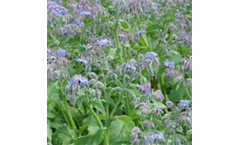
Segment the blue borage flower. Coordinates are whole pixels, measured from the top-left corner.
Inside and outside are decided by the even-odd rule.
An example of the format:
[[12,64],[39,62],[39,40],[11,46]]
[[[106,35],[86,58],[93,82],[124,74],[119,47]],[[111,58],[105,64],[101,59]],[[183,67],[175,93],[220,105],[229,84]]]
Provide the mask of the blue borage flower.
[[51,54],[52,53],[51,49],[47,49],[47,53]]
[[88,83],[88,80],[80,75],[74,75],[73,78],[72,77],[70,84],[71,82],[71,85],[75,83],[78,83],[84,85],[88,85],[89,81]]
[[67,30],[67,31],[64,32],[63,35],[66,35],[70,33],[71,32]]
[[60,46],[57,52],[57,55],[60,57],[64,57],[66,55],[67,51],[63,49],[62,50]]
[[162,4],[156,4],[153,6],[159,8],[163,7]]
[[126,38],[127,36],[123,34],[118,34],[118,37],[122,38]]
[[136,34],[134,35],[138,36],[139,34],[143,34],[147,32],[144,30],[143,30],[136,32]]
[[63,118],[61,121],[62,123],[66,123],[66,122]]
[[88,63],[88,61],[84,59],[79,58],[74,60],[82,63],[84,63],[84,65],[87,65]]
[[170,68],[174,68],[174,62],[167,61],[169,60],[167,58],[164,62],[163,60],[164,65]]
[[158,57],[158,54],[154,52],[149,52],[147,53],[146,53],[145,57],[146,61],[148,59],[154,60],[157,55]]
[[67,8],[66,10],[62,10],[57,12],[58,15],[62,15],[68,13],[68,12]]
[[183,32],[178,31],[177,33],[184,36],[188,36],[188,34]]
[[150,89],[146,86],[137,84],[136,86],[138,87],[140,92],[143,92],[143,90],[148,97],[149,95],[149,91]]
[[53,9],[59,5],[55,2],[49,1],[51,2],[47,2],[47,5],[48,9]]
[[78,19],[77,18],[74,22],[74,24],[78,25],[83,22]]
[[98,39],[97,42],[93,44],[96,44],[97,46],[97,44],[101,46],[102,47],[108,45],[110,41],[108,41],[107,39],[103,39],[99,41]]
[[107,22],[103,22],[102,25],[105,27],[108,25]]
[[86,49],[86,46],[79,44],[80,47]]
[[155,141],[156,139],[163,140],[165,139],[164,136],[159,133],[160,134],[155,134],[148,136],[148,138],[144,141],[147,142],[150,140],[151,140]]
[[182,100],[177,104],[181,109],[182,106],[189,107],[189,102],[190,104],[191,100]]
[[128,70],[132,70],[136,71],[136,67],[128,65],[124,65],[123,68],[123,69],[127,68]]
[[92,14],[90,12],[86,11],[79,11],[79,14],[87,16],[92,16]]

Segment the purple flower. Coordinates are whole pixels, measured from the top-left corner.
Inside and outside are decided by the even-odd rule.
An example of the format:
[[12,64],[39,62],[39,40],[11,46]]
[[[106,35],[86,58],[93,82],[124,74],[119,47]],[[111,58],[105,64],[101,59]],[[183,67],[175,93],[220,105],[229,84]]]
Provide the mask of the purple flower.
[[51,49],[47,49],[47,53],[51,54],[52,53]]
[[60,57],[64,57],[65,56],[67,51],[63,49],[61,49],[60,46],[57,52],[57,55]]
[[172,62],[168,61],[168,59],[164,61],[163,60],[164,65],[170,68],[174,68],[174,62]]
[[148,88],[144,88],[146,89],[144,90],[147,96],[149,96],[149,89]]
[[132,70],[136,71],[136,67],[128,65],[123,66],[124,70],[126,67],[128,70]]
[[155,4],[154,7],[161,8],[162,6],[162,4]]
[[177,33],[184,36],[188,36],[188,34],[183,32],[178,31]]
[[67,13],[68,12],[67,8],[66,10],[62,10],[57,12],[58,15],[62,15]]
[[103,22],[102,25],[105,27],[108,25],[107,22]]
[[79,46],[85,49],[86,49],[86,46],[79,44]]
[[79,79],[79,83],[84,85],[89,83],[87,79],[83,77]]
[[107,39],[103,39],[99,41],[98,39],[96,43],[93,44],[97,44],[101,46],[102,47],[108,45],[110,41],[107,40]]
[[141,85],[137,84],[136,86],[138,87],[140,92],[143,92],[143,90],[148,97],[149,95],[149,90],[151,90],[143,85]]
[[85,85],[89,83],[88,80],[80,75],[76,75],[72,78],[71,83],[72,84],[76,82],[79,82],[77,83],[81,84]]
[[190,104],[191,100],[182,100],[177,104],[181,109],[182,106],[189,107],[189,102]]
[[142,31],[138,31],[135,35],[139,36],[137,35],[142,34],[146,33],[146,31],[144,30],[140,30]]
[[145,142],[149,142],[147,141],[151,140],[155,141],[156,139],[163,140],[165,139],[163,135],[159,134],[154,134],[152,135],[151,135],[147,138]]
[[118,34],[118,37],[122,38],[126,38],[127,36],[123,34]]
[[48,9],[53,9],[59,5],[55,2],[49,1],[51,2],[47,2],[47,5]]
[[78,25],[83,21],[81,21],[78,19],[77,18],[74,22],[74,24]]
[[64,32],[61,36],[62,36],[66,35],[70,33],[71,32],[67,30],[67,31]]
[[148,59],[154,60],[155,57],[159,55],[158,54],[154,52],[148,52],[145,56],[146,61]]
[[86,64],[84,65],[88,64],[88,61],[84,59],[79,58],[74,60],[76,61]]
[[91,16],[92,14],[90,12],[86,11],[80,11],[79,14],[87,16]]
[[72,78],[70,83],[73,84],[77,79],[78,78]]

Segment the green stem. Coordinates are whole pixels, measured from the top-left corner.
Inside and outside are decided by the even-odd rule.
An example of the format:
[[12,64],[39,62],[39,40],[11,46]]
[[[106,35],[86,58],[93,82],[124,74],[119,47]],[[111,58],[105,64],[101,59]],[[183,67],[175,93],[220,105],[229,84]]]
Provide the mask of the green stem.
[[71,126],[69,121],[66,115],[62,109],[59,104],[57,105],[64,118],[64,119],[69,127],[70,126]]
[[[118,19],[115,26],[114,35],[116,46],[116,47],[120,49],[120,43],[118,37],[118,25],[119,19]],[[120,63],[123,64],[122,51],[119,53]]]
[[[92,107],[93,106],[88,106],[89,109],[91,113],[94,117],[97,122],[98,125],[101,129],[103,126],[102,124],[101,121],[97,115],[94,111]],[[107,136],[106,131],[104,134],[104,145],[109,145],[108,137]]]
[[130,101],[129,97],[129,93],[127,92],[126,100],[124,101],[126,101],[127,113],[129,115],[131,111],[130,108],[130,103],[129,99]]
[[60,89],[63,98],[66,111],[66,112],[71,124],[73,127],[76,133],[78,133],[78,131],[72,117],[68,107],[65,95],[61,86],[61,91]]
[[121,94],[117,101],[111,113],[110,112],[110,116],[111,118],[114,114],[118,106],[122,100],[123,98]]
[[192,98],[186,86],[185,77],[184,79],[185,75],[184,73],[183,75],[182,82],[185,89],[189,98],[192,99]]

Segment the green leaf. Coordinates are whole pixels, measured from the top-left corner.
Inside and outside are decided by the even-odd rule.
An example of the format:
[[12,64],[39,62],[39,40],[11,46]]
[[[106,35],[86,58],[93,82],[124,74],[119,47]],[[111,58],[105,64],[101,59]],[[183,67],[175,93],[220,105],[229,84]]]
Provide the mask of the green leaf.
[[84,119],[82,124],[86,126],[93,125],[97,125],[97,124],[93,116],[91,116],[87,117],[86,119]]
[[101,102],[102,101],[100,101],[96,99],[91,99],[90,102],[91,105],[98,110],[104,114],[106,114],[104,107]]
[[59,86],[57,81],[53,83],[50,83],[47,87],[47,96],[48,100],[52,99],[50,100],[55,100],[60,101],[58,90],[59,90]]
[[146,30],[147,32],[152,31],[159,31],[160,27],[159,29],[159,26],[155,25],[152,25],[148,26]]
[[51,142],[52,140],[52,129],[50,127],[50,122],[48,120],[47,125],[47,140]]
[[122,141],[118,142],[115,142],[114,145],[131,145],[131,142],[129,141]]
[[[177,103],[175,102],[182,100],[180,99],[184,99],[184,96],[187,96],[186,91],[183,85],[181,83],[179,87],[178,88],[178,89],[172,89],[170,92],[169,98],[172,102]],[[177,86],[175,87],[176,88],[177,88]]]
[[99,128],[96,132],[95,134],[90,134],[92,135],[88,134],[87,136],[83,136],[83,137],[77,139],[74,143],[74,145],[99,145],[101,142],[103,138],[104,130],[105,129]]
[[100,128],[96,125],[92,126],[94,125],[90,125],[88,128],[89,133],[87,134],[90,135],[94,135],[99,129]]
[[48,106],[47,111],[47,118],[54,118],[55,116],[50,110]]
[[164,110],[166,107],[163,103],[159,102],[154,102],[153,105],[159,107],[163,108]]
[[126,116],[122,116],[118,117],[111,123],[110,128],[110,134],[111,134],[109,138],[110,144],[115,144],[116,142],[123,141],[129,141],[130,139],[131,131],[134,126],[135,126],[131,119],[132,118],[130,118]]
[[183,59],[181,55],[172,55],[169,59],[169,61],[174,61],[176,65],[177,64],[180,63],[182,60]]
[[68,126],[64,126],[60,128],[53,134],[52,138],[53,136],[53,144],[65,145],[69,145],[74,142],[74,141],[77,137],[77,136],[74,130],[69,128]]
[[121,26],[125,29],[129,29],[130,27],[127,21],[122,19],[119,19],[119,22]]
[[115,59],[116,51],[118,49],[111,48],[109,50],[109,55],[113,56]]

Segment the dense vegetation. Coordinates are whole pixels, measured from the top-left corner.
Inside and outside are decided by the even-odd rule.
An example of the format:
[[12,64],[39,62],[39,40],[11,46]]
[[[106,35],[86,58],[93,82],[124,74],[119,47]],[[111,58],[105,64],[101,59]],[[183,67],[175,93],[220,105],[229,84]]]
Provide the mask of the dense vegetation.
[[76,1],[72,0],[64,1],[47,1],[47,101],[47,139],[48,145],[128,145],[132,144],[139,145],[172,144],[176,145],[185,144],[192,144],[192,104],[191,84],[192,78],[192,23],[191,0],[100,0],[96,1],[86,0]]

